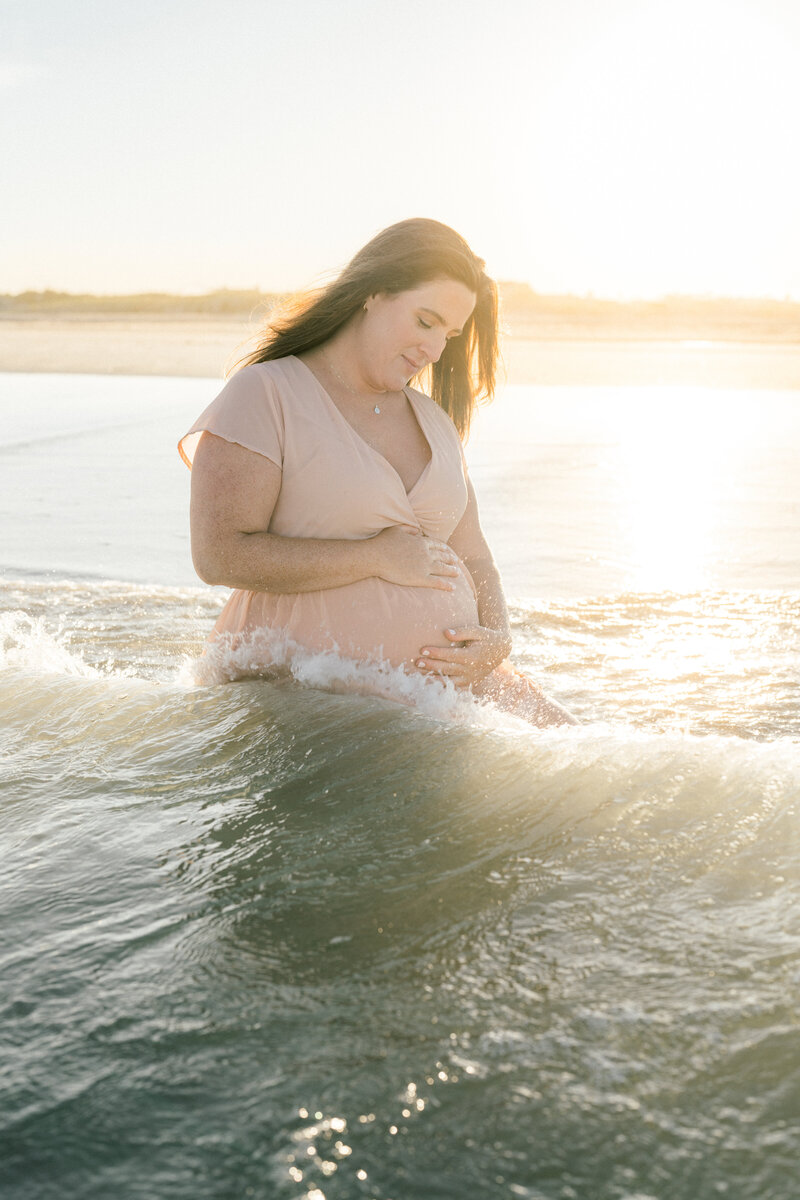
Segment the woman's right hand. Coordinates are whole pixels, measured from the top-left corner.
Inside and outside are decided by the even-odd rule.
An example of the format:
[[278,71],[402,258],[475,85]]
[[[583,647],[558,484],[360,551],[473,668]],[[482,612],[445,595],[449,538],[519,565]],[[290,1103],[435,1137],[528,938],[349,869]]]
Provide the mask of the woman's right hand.
[[389,582],[406,586],[420,586],[452,591],[455,585],[449,581],[459,574],[458,557],[447,543],[426,536],[417,529],[407,526],[390,526],[383,530],[371,540],[378,557],[376,575]]

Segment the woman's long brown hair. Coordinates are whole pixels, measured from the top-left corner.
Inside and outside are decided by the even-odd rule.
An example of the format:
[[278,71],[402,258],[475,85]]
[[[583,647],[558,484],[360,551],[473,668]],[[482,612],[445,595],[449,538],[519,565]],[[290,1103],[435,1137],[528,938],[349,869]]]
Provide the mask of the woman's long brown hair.
[[484,271],[484,261],[475,256],[464,239],[448,226],[430,219],[419,218],[402,221],[382,231],[364,246],[335,280],[318,292],[308,293],[269,321],[259,346],[238,364],[242,366],[303,353],[325,342],[359,311],[372,294],[404,292],[441,277],[459,281],[476,294],[476,305],[460,336],[449,339],[439,361],[428,368],[430,396],[451,416],[462,437],[466,435],[477,400],[493,398],[498,349],[496,284]]

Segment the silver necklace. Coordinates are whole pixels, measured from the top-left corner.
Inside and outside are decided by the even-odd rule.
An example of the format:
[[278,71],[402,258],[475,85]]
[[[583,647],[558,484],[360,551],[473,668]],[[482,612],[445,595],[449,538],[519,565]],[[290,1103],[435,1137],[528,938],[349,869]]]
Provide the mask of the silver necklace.
[[[331,374],[341,386],[352,395],[357,396],[362,395],[345,380],[331,362],[326,354],[324,360],[327,367]],[[381,408],[376,402],[373,407],[373,412],[379,416],[381,413]]]

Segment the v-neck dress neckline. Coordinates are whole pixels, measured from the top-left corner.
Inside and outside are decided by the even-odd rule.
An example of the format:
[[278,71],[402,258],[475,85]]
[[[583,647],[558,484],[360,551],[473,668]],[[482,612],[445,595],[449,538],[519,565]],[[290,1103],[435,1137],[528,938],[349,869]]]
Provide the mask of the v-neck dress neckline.
[[361,444],[396,476],[408,498],[415,492],[430,469],[434,456],[434,447],[421,418],[419,410],[415,404],[412,390],[405,385],[402,390],[410,406],[418,427],[428,447],[429,457],[417,478],[410,488],[406,487],[399,472],[387,458],[364,438],[346,417],[312,369],[300,357],[292,355],[292,360],[298,363],[314,382],[327,403],[354,438]]

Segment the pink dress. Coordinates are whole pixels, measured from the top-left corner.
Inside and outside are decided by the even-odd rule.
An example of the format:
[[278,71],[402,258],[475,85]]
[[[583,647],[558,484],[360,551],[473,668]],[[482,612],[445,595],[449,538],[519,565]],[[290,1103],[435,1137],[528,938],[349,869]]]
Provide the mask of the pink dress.
[[[189,467],[203,430],[265,456],[282,470],[281,490],[267,531],[286,537],[337,539],[369,538],[390,525],[413,526],[426,535],[447,541],[461,518],[468,502],[465,469],[460,437],[448,415],[426,395],[411,388],[404,389],[431,451],[430,461],[408,493],[395,469],[353,429],[308,367],[294,356],[246,367],[234,375],[181,441],[179,451]],[[478,624],[475,586],[463,563],[453,591],[401,586],[373,577],[336,588],[292,594],[235,590],[226,604],[211,637],[249,635],[266,628],[284,634],[287,642],[313,651],[330,650],[360,662],[381,661],[410,667],[424,645],[445,645],[444,628]],[[270,639],[264,639],[264,653],[269,655]],[[269,668],[269,661],[250,666]]]

